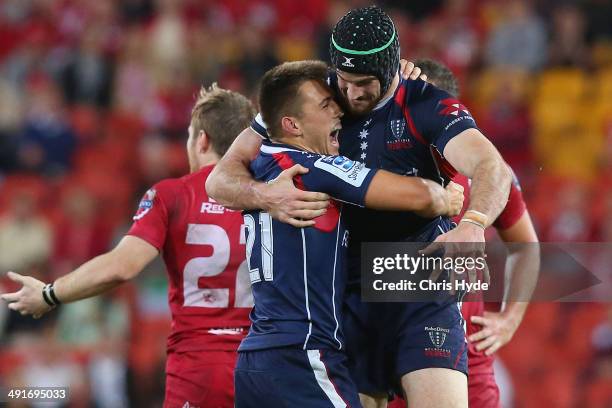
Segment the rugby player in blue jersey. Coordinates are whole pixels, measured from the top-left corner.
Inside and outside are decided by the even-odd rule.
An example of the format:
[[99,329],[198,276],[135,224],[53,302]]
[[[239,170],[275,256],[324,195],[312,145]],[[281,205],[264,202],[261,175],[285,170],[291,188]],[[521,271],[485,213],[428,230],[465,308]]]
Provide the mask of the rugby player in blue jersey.
[[[360,242],[377,241],[433,241],[448,243],[447,253],[456,254],[462,252],[461,243],[478,243],[480,250],[484,244],[484,229],[494,221],[506,204],[511,182],[511,174],[498,152],[477,128],[467,108],[459,100],[423,81],[402,79],[398,74],[400,52],[397,32],[390,18],[376,6],[351,11],[336,24],[330,42],[331,61],[334,69],[329,76],[329,83],[336,92],[337,99],[346,111],[339,137],[340,153],[353,160],[362,160],[368,167],[388,170],[398,174],[421,177],[445,184],[448,180],[449,169],[453,168],[472,179],[469,209],[455,230],[447,217],[424,217],[413,212],[394,212],[347,208],[345,219],[352,235],[349,250],[349,281],[345,297],[345,328],[352,376],[362,394],[364,405],[385,406],[387,390],[399,383],[407,395],[409,406],[428,407],[467,407],[466,346],[462,319],[456,304],[449,302],[401,303],[365,303],[360,301],[359,278]],[[207,181],[208,193],[225,205],[236,208],[262,208],[274,217],[297,226],[310,226],[327,208],[326,195],[296,190],[288,181],[291,176],[309,171],[297,166],[279,178],[276,183],[266,184],[254,180],[248,169],[262,142],[255,132],[265,137],[265,122],[260,118],[239,136]],[[445,332],[443,347],[433,353],[431,336],[435,332]]]
[[266,182],[274,180],[284,170],[298,163],[310,171],[295,180],[300,189],[326,192],[333,198],[325,215],[317,218],[312,228],[297,228],[273,219],[265,210],[246,211],[244,217],[247,228],[247,257],[255,305],[251,313],[252,327],[239,348],[239,355],[235,373],[236,407],[283,407],[287,406],[330,407],[360,406],[359,397],[346,365],[342,309],[347,277],[346,254],[349,239],[343,216],[344,203],[386,210],[414,211],[424,217],[458,214],[463,202],[462,189],[451,183],[445,190],[439,183],[416,177],[406,177],[386,171],[367,168],[364,164],[338,155],[339,144],[337,138],[343,113],[333,98],[333,92],[327,84],[327,65],[319,61],[299,61],[280,65],[267,72],[262,79],[259,99],[262,117],[269,123],[270,141],[265,141],[250,167],[256,179]]

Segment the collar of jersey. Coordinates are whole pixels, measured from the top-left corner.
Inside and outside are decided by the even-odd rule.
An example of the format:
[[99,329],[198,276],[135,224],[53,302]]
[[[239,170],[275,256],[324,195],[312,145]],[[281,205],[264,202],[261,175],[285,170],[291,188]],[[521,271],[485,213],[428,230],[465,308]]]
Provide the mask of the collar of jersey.
[[380,101],[373,110],[374,111],[378,110],[384,107],[390,100],[394,99],[398,91],[402,85],[405,81],[404,79],[400,78],[400,81],[397,86],[393,94],[390,96]]
[[260,151],[263,153],[271,154],[284,152],[289,151],[306,153],[306,151],[300,149],[293,146],[281,143],[277,143],[269,141],[264,141],[261,146]]
[[[394,98],[395,94],[394,92],[394,94],[382,100],[376,105],[372,111],[375,111],[380,109],[384,107],[388,102]],[[398,87],[399,89],[399,84]]]

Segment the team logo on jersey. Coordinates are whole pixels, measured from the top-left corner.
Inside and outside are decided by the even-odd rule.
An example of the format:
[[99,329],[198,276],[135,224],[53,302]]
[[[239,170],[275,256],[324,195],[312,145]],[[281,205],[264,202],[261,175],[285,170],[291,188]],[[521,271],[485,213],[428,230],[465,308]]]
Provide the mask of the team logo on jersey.
[[468,115],[470,115],[470,113],[465,105],[462,104],[459,100],[451,98],[447,98],[440,101],[440,102],[444,107],[439,113],[446,116],[450,115],[457,116],[461,113]]
[[395,120],[391,120],[390,122],[390,126],[394,137],[398,140],[402,138],[404,131],[406,123],[404,119],[403,118],[401,119]]
[[438,357],[449,358],[451,354],[450,349],[442,349],[448,334],[450,333],[450,330],[439,327],[427,327],[426,325],[425,330],[428,334],[429,338],[433,344],[434,348],[425,348],[424,351],[426,356],[431,357]]
[[440,327],[426,327],[425,330],[428,333],[433,345],[437,348],[441,348],[446,340],[447,333],[451,331],[448,329],[444,329]]
[[346,57],[342,57],[346,60],[340,65],[347,67],[355,67],[352,61],[355,57],[350,57],[352,58]]
[[387,138],[390,140],[386,140],[387,149],[392,150],[402,150],[411,148],[412,144],[407,136],[404,132],[406,125],[406,121],[402,118],[403,119],[391,120],[390,123],[390,127],[392,132],[393,138]]
[[140,201],[138,209],[136,213],[133,218],[134,221],[138,220],[142,218],[150,211],[153,206],[154,199],[156,194],[156,190],[154,188],[150,188],[145,194],[141,201]]

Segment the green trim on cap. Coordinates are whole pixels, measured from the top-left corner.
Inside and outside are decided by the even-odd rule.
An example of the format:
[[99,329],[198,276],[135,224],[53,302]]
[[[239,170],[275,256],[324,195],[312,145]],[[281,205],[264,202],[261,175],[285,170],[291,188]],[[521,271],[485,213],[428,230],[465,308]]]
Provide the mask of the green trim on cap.
[[384,45],[380,47],[364,51],[353,50],[341,47],[336,42],[333,36],[331,37],[332,43],[337,50],[344,53],[354,55],[368,55],[376,53],[381,51],[389,47],[393,42],[395,38],[395,28],[393,34],[390,40]]

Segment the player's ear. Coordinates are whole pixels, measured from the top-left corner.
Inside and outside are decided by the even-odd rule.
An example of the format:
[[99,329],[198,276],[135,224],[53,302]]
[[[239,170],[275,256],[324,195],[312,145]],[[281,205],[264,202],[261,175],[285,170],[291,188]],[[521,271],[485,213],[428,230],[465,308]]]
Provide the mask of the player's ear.
[[295,117],[286,116],[281,119],[281,126],[284,132],[288,133],[294,136],[300,136],[302,135],[302,131]]
[[200,153],[206,153],[209,149],[211,146],[211,142],[209,137],[204,130],[200,130],[200,131],[196,140],[196,151]]

